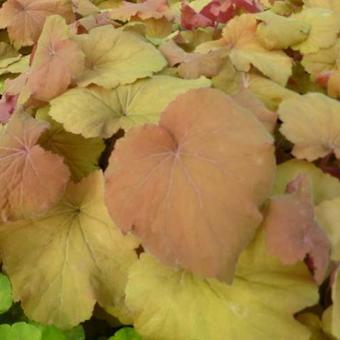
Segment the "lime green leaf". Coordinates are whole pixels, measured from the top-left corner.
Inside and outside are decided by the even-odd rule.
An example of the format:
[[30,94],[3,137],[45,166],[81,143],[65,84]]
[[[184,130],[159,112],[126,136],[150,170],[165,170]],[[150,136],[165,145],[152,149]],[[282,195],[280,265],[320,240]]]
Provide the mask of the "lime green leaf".
[[322,172],[322,171],[313,164],[305,161],[292,160],[286,162],[279,165],[277,169],[277,175],[273,191],[273,195],[279,195],[284,193],[287,185],[290,182],[299,175],[305,175],[309,179],[313,196],[314,202],[316,205],[325,200],[330,200],[340,195],[340,181],[334,177]]
[[270,11],[267,11],[259,13],[255,17],[263,22],[257,26],[256,36],[267,49],[285,49],[291,46],[306,40],[310,31],[311,26],[307,23],[296,19],[283,17],[276,14]]
[[284,340],[291,339],[308,340],[310,335],[309,331],[293,319],[292,314],[306,306],[314,304],[318,300],[317,292],[304,265],[300,263],[293,266],[283,266],[266,254],[262,236],[250,246],[241,257],[238,274],[232,286],[230,286],[213,279],[205,280],[197,277],[183,270],[174,270],[162,265],[148,254],[143,254],[130,270],[127,291],[127,303],[134,316],[134,326],[143,339],[150,340],[186,340],[190,339],[205,340],[209,339],[220,340],[230,339],[237,340]]
[[73,180],[78,181],[83,177],[87,176],[90,173],[98,168],[98,160],[105,147],[103,140],[99,138],[84,138],[83,136],[70,133],[64,130],[63,126],[52,119],[48,114],[48,107],[44,109],[40,109],[37,113],[36,118],[46,121],[50,124],[50,128],[42,134],[39,140],[39,144],[43,146],[47,150],[51,151],[62,156],[63,156],[65,164],[68,165],[72,175]]
[[291,18],[309,24],[311,28],[307,39],[298,44],[294,45],[293,48],[300,51],[303,54],[317,53],[321,48],[328,48],[334,44],[337,38],[337,34],[340,32],[340,27],[338,18],[332,10],[321,8],[309,8],[311,9],[306,9],[299,13],[292,15]]
[[279,84],[284,86],[287,82],[292,72],[292,61],[283,51],[271,51],[264,48],[256,37],[257,21],[255,16],[248,14],[244,14],[235,18],[228,22],[223,31],[223,40],[227,45],[231,47],[229,56],[233,64],[239,71],[248,72],[250,71],[251,65],[255,67],[265,75]]
[[283,122],[280,130],[287,139],[295,145],[291,153],[297,158],[312,161],[321,158],[333,152],[337,158],[340,158],[340,103],[337,101],[319,93],[309,93],[302,96],[286,99],[280,106],[278,113],[280,118]]
[[125,327],[127,328],[123,328],[116,332],[114,336],[110,337],[109,340],[142,340],[142,339],[133,328],[129,327]]
[[11,307],[12,303],[12,294],[11,285],[9,280],[7,276],[1,273],[0,274],[0,314],[2,314],[6,312]]
[[99,137],[108,138],[121,128],[126,129],[148,122],[157,122],[161,113],[170,102],[176,98],[176,96],[190,89],[202,87],[207,87],[211,84],[206,78],[202,78],[195,80],[184,80],[177,78],[166,76],[156,76],[152,78],[139,81],[131,85],[120,86],[112,90],[107,90],[99,88],[89,88],[85,89],[79,88],[72,89],[51,101],[51,108],[49,113],[52,118],[63,124],[65,129],[73,133],[80,134],[87,138],[92,137]]
[[102,173],[98,171],[91,174],[78,184],[70,184],[62,201],[44,217],[34,220],[23,220],[1,226],[0,235],[0,246],[4,268],[12,283],[14,299],[21,301],[25,314],[31,319],[42,323],[51,324],[61,328],[69,328],[90,317],[96,300],[102,307],[109,307],[120,317],[124,312],[124,290],[127,278],[127,270],[136,258],[133,249],[138,245],[133,237],[124,237],[115,226],[109,216],[104,203],[104,183]]
[[12,325],[12,326],[5,324],[0,325],[0,336],[1,340],[15,340],[13,339],[22,340],[42,340],[42,333],[40,329],[32,325],[28,324],[24,322],[19,322]]
[[136,35],[116,29],[111,26],[103,26],[92,29],[89,34],[85,34],[79,35],[74,38],[80,45],[86,57],[86,65],[85,70],[82,75],[78,78],[78,84],[83,87],[92,84],[99,85],[109,89],[116,87],[121,84],[129,84],[138,79],[150,76],[155,72],[159,71],[168,64],[162,55],[152,44],[148,43]]
[[84,329],[80,326],[75,327],[69,330],[63,331],[54,326],[43,325],[36,322],[30,322],[30,324],[38,328],[41,332],[41,340],[85,340],[85,336]]

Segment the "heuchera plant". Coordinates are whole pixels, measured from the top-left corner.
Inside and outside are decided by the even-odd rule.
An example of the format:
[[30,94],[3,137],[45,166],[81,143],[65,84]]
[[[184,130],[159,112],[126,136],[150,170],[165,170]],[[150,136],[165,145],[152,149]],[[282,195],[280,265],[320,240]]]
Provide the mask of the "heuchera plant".
[[0,339],[45,340],[59,339],[182,340],[340,340],[340,0],[203,0],[183,1],[149,0],[133,2],[118,0],[5,0],[0,7],[0,255],[2,263],[0,278]]

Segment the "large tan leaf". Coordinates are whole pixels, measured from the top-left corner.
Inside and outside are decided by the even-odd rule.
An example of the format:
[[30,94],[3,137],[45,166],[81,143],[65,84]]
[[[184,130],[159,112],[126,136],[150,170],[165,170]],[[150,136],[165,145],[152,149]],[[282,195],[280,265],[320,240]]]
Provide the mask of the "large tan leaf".
[[48,124],[37,121],[27,115],[18,113],[13,115],[7,126],[0,132],[0,203],[1,219],[5,220],[30,215],[28,216],[44,213],[61,198],[70,176],[70,172],[64,163],[61,157],[45,150],[38,145],[37,142],[42,132],[48,128]]
[[7,28],[11,40],[19,47],[29,45],[33,45],[38,39],[47,16],[54,14],[58,14],[64,17],[70,22],[74,17],[72,11],[71,1],[67,0],[7,0],[0,9],[0,28]]
[[271,189],[275,167],[272,142],[272,138],[255,116],[239,106],[229,97],[219,90],[209,89],[197,89],[178,96],[163,112],[159,125],[148,125],[130,130],[118,144],[110,159],[110,163],[106,173],[107,190],[106,195],[109,211],[117,225],[125,232],[132,231],[140,237],[145,248],[157,256],[165,263],[182,266],[202,275],[219,277],[230,282],[233,276],[236,261],[240,252],[251,240],[262,218],[258,208],[267,197]]
[[96,300],[101,305],[120,317],[124,317],[124,290],[127,278],[127,271],[129,267],[136,259],[136,255],[133,250],[137,245],[136,240],[131,237],[124,237],[115,226],[107,212],[104,202],[104,183],[102,173],[98,171],[93,173],[78,184],[70,184],[62,201],[45,216],[34,220],[22,220],[9,224],[2,225],[0,229],[0,248],[5,271],[9,276],[12,284],[14,299],[21,302],[26,315],[31,319],[63,328],[69,328],[90,317]]

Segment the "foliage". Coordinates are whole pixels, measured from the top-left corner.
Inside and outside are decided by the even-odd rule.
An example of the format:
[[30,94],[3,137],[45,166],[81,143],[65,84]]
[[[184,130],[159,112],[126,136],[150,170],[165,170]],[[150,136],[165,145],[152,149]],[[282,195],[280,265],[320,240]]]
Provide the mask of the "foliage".
[[141,340],[233,340],[340,339],[340,0],[140,0],[4,0],[0,9],[0,224],[0,255],[2,266],[0,277],[0,339],[45,340]]

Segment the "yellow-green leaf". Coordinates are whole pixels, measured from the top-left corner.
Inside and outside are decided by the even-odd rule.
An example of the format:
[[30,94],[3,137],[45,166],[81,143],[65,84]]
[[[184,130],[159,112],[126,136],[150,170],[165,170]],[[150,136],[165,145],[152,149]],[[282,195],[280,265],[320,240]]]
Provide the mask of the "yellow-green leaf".
[[80,86],[86,86],[91,84],[95,84],[109,89],[114,88],[121,84],[129,84],[138,79],[151,76],[154,72],[158,72],[168,64],[162,55],[152,44],[147,42],[140,37],[132,33],[122,31],[111,26],[107,25],[92,29],[88,34],[79,35],[74,38],[80,45],[86,57],[86,65],[85,70],[82,75],[77,79]]
[[47,108],[41,109],[37,112],[36,118],[49,122],[50,128],[43,133],[39,140],[39,144],[43,146],[47,150],[54,152],[62,156],[66,165],[69,167],[73,180],[77,181],[79,180],[98,168],[98,160],[105,147],[103,140],[99,138],[85,138],[78,134],[73,134],[65,131],[62,125],[54,121],[48,114],[48,106]]
[[104,183],[102,173],[98,171],[93,173],[78,184],[70,184],[62,201],[45,216],[34,220],[21,220],[11,224],[2,225],[0,231],[0,247],[4,270],[9,275],[13,288],[13,294],[16,301],[20,300],[26,315],[33,320],[48,324],[53,324],[61,328],[69,328],[89,318],[96,302],[104,307],[109,307],[116,312],[116,316],[124,316],[124,290],[127,278],[127,271],[129,267],[136,259],[136,255],[133,250],[137,245],[133,238],[123,236],[113,223],[104,204]]
[[51,101],[51,109],[49,113],[53,119],[63,124],[66,130],[77,134],[81,134],[85,137],[99,137],[108,138],[121,128],[126,129],[148,122],[157,122],[161,113],[170,102],[175,99],[177,95],[185,92],[190,89],[202,87],[208,87],[210,83],[209,79],[203,78],[192,80],[183,80],[178,78],[166,76],[155,76],[154,78],[142,80],[130,85],[120,86],[112,90],[107,90],[100,88],[78,88],[72,89]]
[[148,254],[143,254],[140,259],[131,268],[126,292],[127,296],[127,304],[131,311],[134,318],[134,326],[144,340],[186,340],[190,339],[201,340],[224,340],[228,339],[237,340],[284,340],[291,339],[308,340],[310,335],[306,328],[293,319],[293,313],[317,301],[317,291],[304,265],[300,263],[293,266],[281,266],[278,261],[267,254],[263,242],[263,237],[260,237],[247,249],[241,257],[237,276],[231,286],[213,279],[202,279],[183,270],[175,270],[162,265]]

